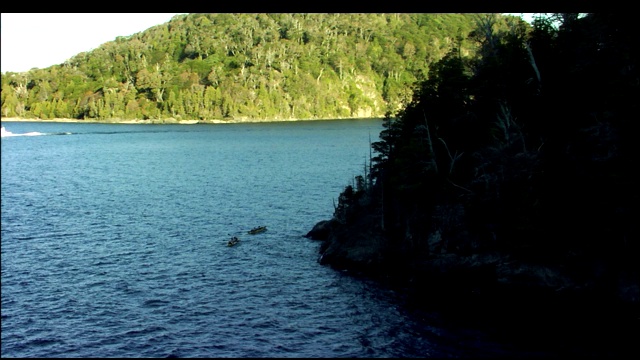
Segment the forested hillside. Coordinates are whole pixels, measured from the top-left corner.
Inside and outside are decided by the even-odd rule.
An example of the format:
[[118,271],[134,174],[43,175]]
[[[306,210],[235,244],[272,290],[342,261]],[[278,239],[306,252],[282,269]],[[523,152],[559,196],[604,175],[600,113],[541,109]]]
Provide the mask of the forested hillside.
[[[2,116],[47,119],[60,118],[110,120],[146,119],[171,121],[189,119],[202,121],[241,119],[261,120],[366,117],[382,117],[386,112],[400,109],[411,99],[413,83],[428,78],[430,67],[455,47],[464,55],[475,53],[478,43],[468,40],[479,14],[349,14],[200,14],[178,15],[168,22],[127,37],[119,37],[89,52],[79,54],[62,64],[26,72],[2,74]],[[498,16],[497,28],[508,28],[507,22],[521,22],[519,18]]]
[[[639,199],[637,120],[640,91],[639,42],[634,38],[633,19],[625,14],[559,14],[534,21],[533,32],[518,26],[505,31],[495,31],[493,16],[484,18],[470,35],[482,45],[474,56],[467,56],[456,47],[430,68],[430,78],[420,84],[410,104],[395,116],[386,118],[380,142],[374,143],[373,169],[341,193],[327,241],[321,248],[323,264],[396,273],[422,286],[425,293],[444,276],[447,289],[456,288],[465,296],[500,285],[516,288],[544,290],[551,294],[578,293],[576,307],[590,295],[635,305],[640,304],[640,235],[638,227]],[[604,310],[593,307],[590,312]]]

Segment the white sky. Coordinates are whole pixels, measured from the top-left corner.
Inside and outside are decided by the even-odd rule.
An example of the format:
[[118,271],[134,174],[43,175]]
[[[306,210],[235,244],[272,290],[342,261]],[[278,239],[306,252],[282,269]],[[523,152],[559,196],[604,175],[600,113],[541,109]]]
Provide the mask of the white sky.
[[169,21],[176,13],[25,13],[1,13],[0,18],[0,72],[23,72],[35,67],[42,68],[60,64],[79,53],[89,51],[119,36],[128,36]]
[[532,23],[534,15],[537,15],[534,13],[508,13],[508,15],[513,15],[523,17],[521,18],[529,23]]
[[[0,72],[20,72],[27,71],[35,67],[42,68],[60,64],[79,53],[89,51],[119,36],[128,36],[159,24],[167,22],[176,14],[171,13],[3,13],[0,16],[0,39],[1,53]],[[531,14],[512,14],[523,15],[524,20],[531,21]]]

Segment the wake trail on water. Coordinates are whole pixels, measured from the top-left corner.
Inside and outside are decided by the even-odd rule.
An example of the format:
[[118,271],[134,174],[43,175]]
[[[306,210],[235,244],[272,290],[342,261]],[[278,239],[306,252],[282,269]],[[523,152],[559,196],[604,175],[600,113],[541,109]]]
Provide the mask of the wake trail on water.
[[14,133],[8,130],[3,126],[0,137],[4,138],[7,137],[31,137],[36,136],[59,135],[110,135],[121,134],[144,133],[159,133],[174,132],[175,130],[155,130],[150,131],[146,129],[144,130],[118,131],[102,131],[80,132],[36,132],[18,133]]
[[21,133],[23,134],[17,133],[13,133],[9,131],[4,130],[1,135],[2,138],[9,137],[31,137],[36,136],[57,135],[72,135],[72,133],[70,132],[57,132],[51,133],[33,132]]

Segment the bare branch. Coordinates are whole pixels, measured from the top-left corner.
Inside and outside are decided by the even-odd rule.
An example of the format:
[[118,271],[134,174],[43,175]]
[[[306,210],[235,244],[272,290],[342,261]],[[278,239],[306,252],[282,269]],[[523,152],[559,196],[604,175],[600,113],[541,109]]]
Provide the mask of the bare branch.
[[441,138],[439,136],[438,140],[440,140],[443,144],[445,148],[450,159],[449,175],[451,175],[452,174],[455,162],[456,161],[465,153],[463,152],[459,154],[457,152],[452,156],[445,141]]
[[435,170],[436,174],[438,173],[438,167],[435,158],[435,153],[434,151],[429,128],[427,120],[426,114],[423,109],[423,114],[424,116],[427,133],[427,139],[431,157],[432,159],[432,164]]

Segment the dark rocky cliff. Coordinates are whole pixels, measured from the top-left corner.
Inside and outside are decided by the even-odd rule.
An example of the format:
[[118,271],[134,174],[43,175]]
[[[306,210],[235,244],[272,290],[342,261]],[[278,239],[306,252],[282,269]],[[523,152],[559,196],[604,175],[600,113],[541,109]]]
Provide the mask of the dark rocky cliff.
[[637,227],[640,199],[638,171],[638,97],[640,93],[637,41],[632,41],[633,21],[622,14],[559,14],[536,22],[532,31],[516,26],[504,32],[495,32],[491,17],[482,18],[470,39],[481,46],[477,56],[468,58],[455,48],[434,66],[415,92],[412,101],[395,116],[386,115],[379,141],[371,145],[377,155],[371,161],[370,171],[341,193],[332,219],[318,224],[307,236],[321,241],[319,263],[372,276],[419,297],[453,299],[535,307],[542,301],[582,309],[591,314],[622,310],[637,321],[640,317],[640,234]]
[[[342,203],[337,212],[342,208],[349,208],[346,216],[335,216],[329,220],[320,221],[305,236],[310,239],[322,241],[319,251],[318,263],[338,269],[373,278],[389,286],[400,289],[411,295],[421,298],[427,293],[433,302],[437,299],[446,301],[467,302],[472,301],[510,306],[516,305],[525,306],[545,303],[552,307],[558,307],[560,303],[574,310],[594,307],[622,312],[637,318],[640,314],[640,291],[637,273],[624,268],[615,268],[595,257],[581,257],[570,252],[564,257],[546,256],[537,249],[521,249],[510,252],[503,249],[485,247],[473,249],[449,246],[447,237],[470,237],[465,242],[478,242],[477,235],[467,230],[462,222],[458,223],[457,231],[448,231],[444,237],[441,231],[442,225],[427,219],[432,225],[424,247],[411,246],[411,238],[417,235],[404,227],[402,239],[395,238],[391,232],[383,229],[379,201],[353,196],[349,207]],[[549,254],[558,253],[558,249],[549,249]],[[342,194],[342,202],[348,201]]]

